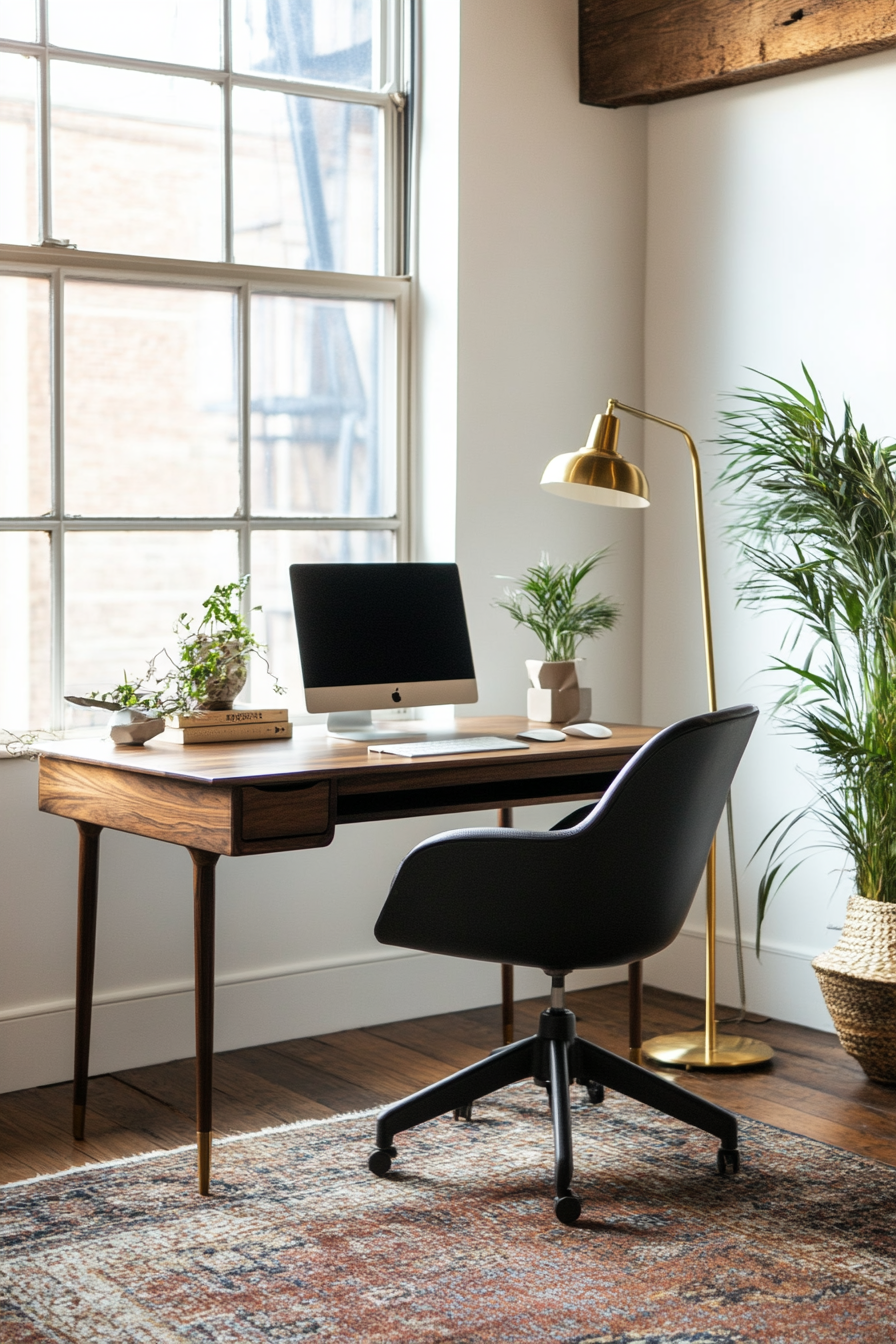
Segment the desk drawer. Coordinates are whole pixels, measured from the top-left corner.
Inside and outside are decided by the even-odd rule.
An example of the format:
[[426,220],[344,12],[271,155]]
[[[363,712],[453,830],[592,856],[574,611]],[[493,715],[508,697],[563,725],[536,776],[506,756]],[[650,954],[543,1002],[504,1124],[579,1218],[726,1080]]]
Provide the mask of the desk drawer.
[[245,786],[242,790],[242,817],[241,838],[246,841],[257,841],[306,835],[317,835],[328,831],[330,783],[323,781],[310,785],[261,787]]

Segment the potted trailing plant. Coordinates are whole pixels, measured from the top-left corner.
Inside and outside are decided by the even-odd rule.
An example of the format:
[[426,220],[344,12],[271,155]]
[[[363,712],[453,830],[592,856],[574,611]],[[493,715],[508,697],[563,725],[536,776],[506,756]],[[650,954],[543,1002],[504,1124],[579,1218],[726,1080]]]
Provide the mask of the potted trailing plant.
[[756,607],[779,606],[794,616],[794,645],[808,650],[804,656],[776,656],[772,665],[786,683],[775,710],[820,763],[810,804],[781,818],[762,841],[769,857],[759,890],[759,930],[771,897],[806,854],[801,822],[816,822],[824,843],[846,852],[855,884],[839,943],[812,962],[843,1046],[874,1079],[896,1083],[896,445],[871,438],[846,404],[841,428],[836,427],[806,369],[807,394],[771,378],[769,390],[742,389],[738,408],[724,413],[726,431],[720,440],[728,459],[723,475],[739,514],[732,530],[750,574],[740,586],[740,602]]
[[[175,626],[180,651],[178,663],[167,684],[175,688],[185,707],[195,707],[209,711],[230,709],[235,698],[243,688],[247,679],[249,658],[253,655],[260,657],[269,671],[264,648],[256,638],[240,612],[240,603],[250,576],[246,576],[235,582],[216,586],[213,592],[203,603],[203,616],[196,624],[183,612]],[[275,683],[275,692],[283,694],[283,688]]]
[[[203,616],[196,622],[182,612],[173,629],[178,638],[178,651],[175,658],[164,648],[149,661],[145,674],[132,682],[125,671],[121,684],[105,692],[92,692],[89,697],[66,696],[70,703],[113,710],[110,733],[114,741],[134,745],[143,743],[164,729],[164,715],[192,710],[207,711],[229,709],[246,682],[249,657],[260,656],[270,674],[264,647],[255,637],[240,611],[240,603],[249,578],[248,574],[237,581],[215,587],[211,595],[203,601]],[[274,691],[281,695],[285,689],[275,681]]]
[[537,636],[543,646],[544,660],[526,660],[526,667],[531,683],[528,693],[528,717],[535,721],[564,722],[587,720],[591,714],[590,690],[579,685],[576,653],[582,641],[614,627],[620,614],[619,604],[600,594],[578,601],[578,587],[607,554],[605,548],[576,563],[553,565],[547,555],[543,555],[540,562],[526,570],[521,579],[510,581],[514,586],[505,590],[505,599],[497,602],[497,606],[509,612],[516,625],[528,628]]

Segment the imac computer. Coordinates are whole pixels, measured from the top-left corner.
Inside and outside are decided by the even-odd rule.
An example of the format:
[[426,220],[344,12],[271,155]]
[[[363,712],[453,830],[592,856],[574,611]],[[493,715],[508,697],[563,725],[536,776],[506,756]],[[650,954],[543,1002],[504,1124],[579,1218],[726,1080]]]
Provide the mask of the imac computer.
[[371,710],[476,702],[478,695],[458,567],[449,563],[314,563],[289,566],[307,711],[327,714],[330,735],[368,742],[426,737],[424,725],[373,724]]

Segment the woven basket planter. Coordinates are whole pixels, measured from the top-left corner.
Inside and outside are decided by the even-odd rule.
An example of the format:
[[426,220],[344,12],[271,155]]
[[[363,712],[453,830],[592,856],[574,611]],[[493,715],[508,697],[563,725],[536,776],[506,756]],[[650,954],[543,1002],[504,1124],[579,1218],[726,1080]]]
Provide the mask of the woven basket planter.
[[849,901],[842,934],[837,944],[812,962],[827,1006],[844,1049],[857,1059],[870,1079],[896,1085],[896,904],[872,901],[860,896],[852,896]]

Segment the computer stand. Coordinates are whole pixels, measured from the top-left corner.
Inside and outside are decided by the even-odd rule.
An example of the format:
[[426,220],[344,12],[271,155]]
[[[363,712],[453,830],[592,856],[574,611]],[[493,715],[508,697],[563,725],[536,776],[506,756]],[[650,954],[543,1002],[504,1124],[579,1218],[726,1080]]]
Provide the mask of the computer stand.
[[330,712],[327,719],[327,731],[330,736],[361,743],[365,742],[416,741],[424,740],[427,736],[426,726],[418,721],[406,727],[400,724],[387,722],[373,724],[371,711],[352,711]]

